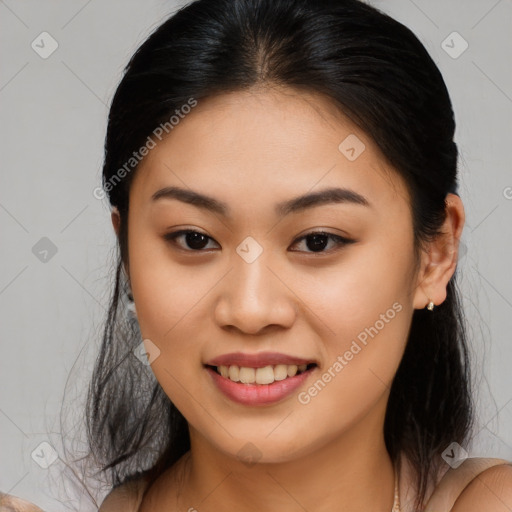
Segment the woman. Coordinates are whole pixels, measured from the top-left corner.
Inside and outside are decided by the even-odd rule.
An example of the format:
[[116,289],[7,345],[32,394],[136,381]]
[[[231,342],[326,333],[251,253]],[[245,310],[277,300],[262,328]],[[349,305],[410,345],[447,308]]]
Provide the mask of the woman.
[[99,511],[209,510],[266,510],[499,511],[512,509],[512,466],[507,460],[465,458],[473,423],[467,344],[455,277],[459,241],[464,223],[464,208],[457,192],[457,147],[453,140],[455,125],[449,96],[439,70],[410,29],[358,0],[199,0],[186,6],[159,27],[132,57],[110,109],[103,176],[119,246],[120,259],[104,339],[91,384],[87,413],[91,450],[114,486]]

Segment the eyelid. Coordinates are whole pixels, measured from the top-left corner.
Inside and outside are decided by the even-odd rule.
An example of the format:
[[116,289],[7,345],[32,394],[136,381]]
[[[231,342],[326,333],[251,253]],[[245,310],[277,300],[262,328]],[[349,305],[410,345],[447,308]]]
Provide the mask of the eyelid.
[[309,231],[295,239],[292,246],[310,236],[317,235],[323,235],[330,239],[335,240],[337,246],[333,249],[325,251],[321,251],[317,252],[313,251],[291,251],[294,252],[303,252],[309,255],[329,255],[342,249],[346,246],[356,242],[356,240],[324,230],[320,229]]
[[196,233],[202,235],[208,239],[213,241],[219,245],[214,239],[205,233],[196,229],[188,228],[183,228],[175,231],[169,232],[164,234],[163,238],[167,241],[178,246],[178,248],[185,252],[192,253],[198,253],[206,252],[210,251],[206,249],[197,250],[184,248],[175,243],[175,239],[180,236],[185,235],[189,233]]
[[[314,229],[303,234],[298,237],[292,242],[292,246],[313,235],[322,235],[336,242],[336,248],[325,251],[301,251],[293,250],[290,252],[297,252],[312,255],[329,255],[340,250],[346,246],[357,242],[357,240],[353,239],[330,232],[323,229]],[[179,246],[178,248],[188,253],[199,253],[208,252],[212,249],[189,249],[181,247],[175,241],[178,237],[190,233],[197,233],[218,244],[214,239],[205,233],[196,229],[188,228],[183,228],[173,232],[166,233],[163,238],[167,241]]]

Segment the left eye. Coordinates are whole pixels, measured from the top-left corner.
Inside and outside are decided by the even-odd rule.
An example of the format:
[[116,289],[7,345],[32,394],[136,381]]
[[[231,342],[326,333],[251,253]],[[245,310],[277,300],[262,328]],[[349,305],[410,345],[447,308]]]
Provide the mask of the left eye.
[[[309,233],[295,240],[292,246],[304,240],[306,241],[306,245],[309,250],[303,252],[330,252],[335,249],[356,242],[353,240],[330,233],[322,231]],[[176,244],[179,238],[184,237],[186,248],[179,244],[183,248],[192,252],[205,252],[202,251],[210,240],[216,243],[212,238],[200,232],[192,230],[181,230],[164,235],[164,239]],[[328,250],[324,250],[329,240],[333,240],[335,248]],[[292,252],[302,252],[293,250]]]
[[[311,252],[323,252],[325,253],[355,242],[356,241],[327,232],[319,231],[309,233],[295,240],[294,244],[303,240],[307,240],[306,245]],[[334,242],[334,248],[326,251],[324,249],[330,239]]]

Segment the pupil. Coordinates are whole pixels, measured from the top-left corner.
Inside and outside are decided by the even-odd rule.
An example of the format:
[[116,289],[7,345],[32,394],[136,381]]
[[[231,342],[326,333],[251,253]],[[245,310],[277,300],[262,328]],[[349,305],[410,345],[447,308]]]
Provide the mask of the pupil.
[[186,236],[186,240],[189,247],[193,249],[199,249],[203,248],[206,244],[206,236],[200,233],[187,233]]
[[309,240],[313,240],[313,243],[309,243],[309,241],[307,243],[308,249],[312,250],[313,251],[320,251],[324,249],[326,245],[327,240],[327,236],[326,235],[318,234],[314,234],[316,235],[310,235],[312,236],[307,238],[309,238]]

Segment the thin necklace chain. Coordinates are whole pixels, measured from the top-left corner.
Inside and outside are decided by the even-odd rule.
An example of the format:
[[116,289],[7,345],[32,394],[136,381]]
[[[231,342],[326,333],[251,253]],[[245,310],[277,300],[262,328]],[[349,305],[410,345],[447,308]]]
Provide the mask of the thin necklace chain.
[[393,506],[391,512],[401,512],[400,509],[399,485],[399,483],[398,472],[395,467],[395,484],[394,501]]

